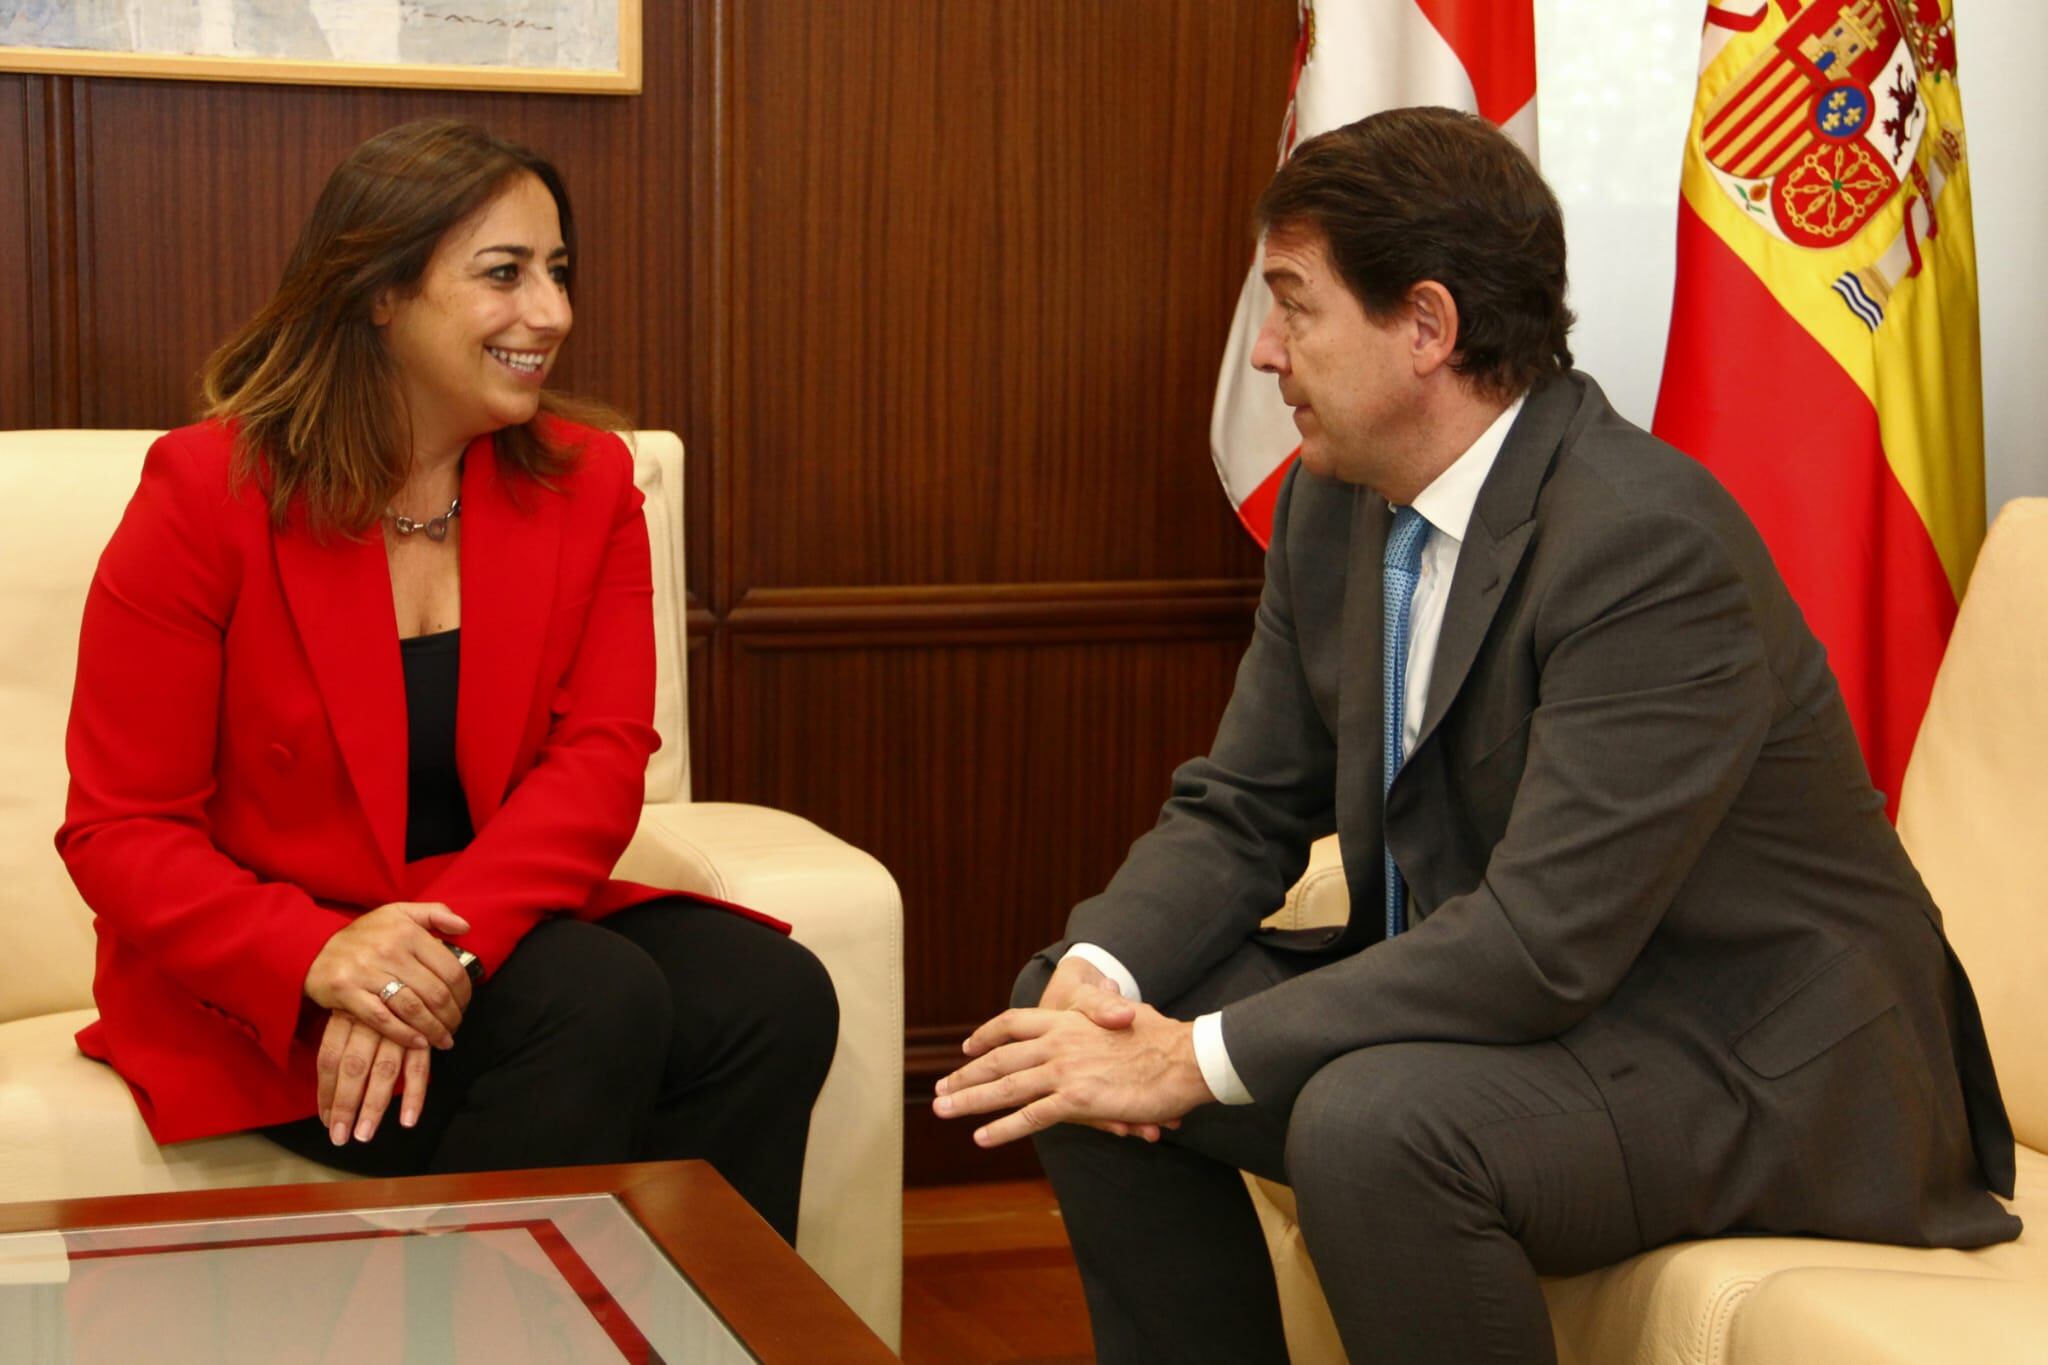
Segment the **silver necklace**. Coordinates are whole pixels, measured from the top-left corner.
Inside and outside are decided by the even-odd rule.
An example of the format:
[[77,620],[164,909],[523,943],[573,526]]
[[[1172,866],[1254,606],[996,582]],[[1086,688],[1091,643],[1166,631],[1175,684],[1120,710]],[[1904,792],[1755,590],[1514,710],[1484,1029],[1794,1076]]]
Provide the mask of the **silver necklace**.
[[396,533],[403,537],[424,531],[429,540],[437,542],[444,541],[448,535],[451,521],[460,515],[460,497],[456,496],[451,502],[445,513],[424,521],[416,521],[404,515],[391,512],[385,514],[392,519]]

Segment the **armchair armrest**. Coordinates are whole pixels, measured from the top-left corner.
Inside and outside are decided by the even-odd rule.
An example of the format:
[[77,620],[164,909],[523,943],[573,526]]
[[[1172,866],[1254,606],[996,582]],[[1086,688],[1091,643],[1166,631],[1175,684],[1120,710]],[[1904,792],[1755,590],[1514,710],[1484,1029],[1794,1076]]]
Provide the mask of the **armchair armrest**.
[[649,885],[716,896],[782,919],[827,968],[838,995],[842,1021],[833,1065],[814,1109],[799,1219],[799,1250],[807,1262],[893,1347],[900,1334],[903,1101],[903,963],[900,892],[878,860],[796,815],[770,808],[724,803],[675,802],[648,805],[614,875]]

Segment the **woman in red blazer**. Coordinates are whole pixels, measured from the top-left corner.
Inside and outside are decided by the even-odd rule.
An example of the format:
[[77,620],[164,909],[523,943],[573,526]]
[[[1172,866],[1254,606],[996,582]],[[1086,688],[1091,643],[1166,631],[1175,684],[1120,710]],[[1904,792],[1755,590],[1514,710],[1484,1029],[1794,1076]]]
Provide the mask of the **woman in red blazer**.
[[574,222],[559,173],[532,153],[462,124],[432,120],[383,133],[355,150],[330,179],[270,304],[208,363],[209,420],[159,439],[87,597],[68,743],[72,787],[58,848],[96,918],[98,1019],[78,1042],[125,1077],[160,1143],[256,1128],[305,1155],[379,1174],[706,1156],[792,1240],[809,1112],[836,1042],[837,1002],[817,960],[760,916],[607,878],[635,828],[654,732],[650,544],[627,450],[542,386],[569,329]]

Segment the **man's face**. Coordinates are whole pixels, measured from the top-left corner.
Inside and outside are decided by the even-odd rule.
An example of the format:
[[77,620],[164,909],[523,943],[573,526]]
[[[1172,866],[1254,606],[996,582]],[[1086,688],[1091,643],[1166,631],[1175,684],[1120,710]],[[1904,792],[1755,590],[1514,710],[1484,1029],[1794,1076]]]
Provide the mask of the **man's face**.
[[1279,227],[1266,234],[1262,272],[1274,298],[1251,353],[1253,367],[1276,376],[1300,434],[1300,461],[1311,473],[1374,486],[1413,418],[1417,393],[1411,329],[1400,315],[1383,324],[1370,319],[1357,297],[1343,284],[1329,259],[1324,234],[1311,227]]

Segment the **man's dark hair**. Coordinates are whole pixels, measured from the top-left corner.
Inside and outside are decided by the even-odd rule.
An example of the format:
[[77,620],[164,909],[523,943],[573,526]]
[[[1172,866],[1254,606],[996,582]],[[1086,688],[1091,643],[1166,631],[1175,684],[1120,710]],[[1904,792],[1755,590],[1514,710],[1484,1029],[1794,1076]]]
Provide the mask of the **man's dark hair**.
[[1262,231],[1314,229],[1324,237],[1335,272],[1376,322],[1397,315],[1411,286],[1429,279],[1445,286],[1456,304],[1458,331],[1452,369],[1478,390],[1504,399],[1570,367],[1565,238],[1559,205],[1531,163],[1512,141],[1480,117],[1442,108],[1390,109],[1301,143],[1261,195],[1256,212]]

